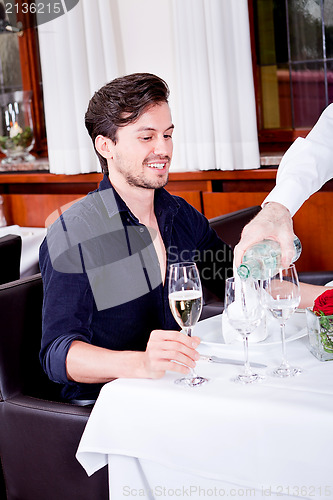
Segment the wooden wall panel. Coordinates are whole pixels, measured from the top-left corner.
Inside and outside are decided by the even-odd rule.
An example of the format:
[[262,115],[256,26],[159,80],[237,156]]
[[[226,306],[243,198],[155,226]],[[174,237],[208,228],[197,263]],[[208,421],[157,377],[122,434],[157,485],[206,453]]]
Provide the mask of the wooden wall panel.
[[[333,270],[333,192],[317,192],[307,200],[293,218],[295,234],[301,239],[303,249],[301,256],[296,264],[298,271]],[[255,205],[260,205],[264,199],[266,195],[265,193],[243,193],[203,193],[203,205],[205,215],[209,218],[215,217],[219,215]]]
[[[9,195],[3,195],[4,201],[6,218],[8,225],[15,224],[25,227],[47,227],[51,223],[67,208],[73,203],[82,197],[82,194],[11,194]],[[180,196],[193,206],[199,211],[202,211],[201,196],[200,191],[172,191],[171,194]]]
[[260,192],[219,192],[207,192],[202,194],[203,202],[203,212],[208,219],[224,214],[228,213],[252,206],[259,205],[262,203],[268,193]]
[[[4,198],[5,214],[9,225],[14,224],[29,227],[43,227],[50,214],[59,209],[63,211],[65,206],[97,187],[102,174],[86,174],[70,176],[41,173],[0,173],[0,192]],[[192,172],[170,174],[170,183],[166,186],[170,193],[181,196],[209,218],[255,205],[261,205],[269,189],[266,184],[274,182],[276,172],[272,169],[262,169],[254,171],[230,171]],[[333,270],[333,233],[331,229],[333,224],[333,180],[324,185],[322,190],[311,197],[294,217],[295,233],[302,239],[303,253],[297,264],[298,271]],[[58,216],[59,212],[55,212],[54,217]]]
[[190,204],[198,210],[198,211],[203,212],[203,209],[201,199],[201,195],[200,191],[175,191],[171,189],[167,189],[172,195],[176,195],[181,197],[183,198]]
[[329,192],[318,192],[311,196],[303,205],[293,218],[295,234],[300,238],[303,248],[301,256],[299,260],[296,264],[298,271],[304,271],[311,270],[315,271],[324,270],[333,270],[333,193]]
[[82,194],[74,195],[59,194],[55,195],[41,194],[12,194],[10,195],[3,195],[6,209],[6,217],[8,225],[15,224],[25,227],[47,227],[52,222],[67,208],[74,202],[83,197]]

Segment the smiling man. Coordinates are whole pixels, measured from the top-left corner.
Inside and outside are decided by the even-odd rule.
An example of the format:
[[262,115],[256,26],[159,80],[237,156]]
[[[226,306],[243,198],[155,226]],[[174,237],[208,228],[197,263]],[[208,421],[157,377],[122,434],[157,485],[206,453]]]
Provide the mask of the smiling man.
[[85,119],[87,129],[91,137],[104,174],[98,190],[91,193],[68,209],[50,228],[40,250],[40,265],[44,284],[43,333],[40,357],[44,369],[51,379],[63,385],[64,399],[84,402],[96,399],[102,384],[117,377],[160,378],[168,370],[187,374],[199,358],[197,350],[199,338],[190,338],[181,333],[171,313],[168,302],[168,268],[171,263],[195,258],[206,285],[222,297],[224,292],[224,279],[232,270],[232,252],[211,229],[206,218],[180,197],[171,196],[163,187],[167,184],[173,149],[172,134],[174,127],[168,102],[169,91],[166,83],[155,75],[140,73],[115,79],[95,93],[89,104]]

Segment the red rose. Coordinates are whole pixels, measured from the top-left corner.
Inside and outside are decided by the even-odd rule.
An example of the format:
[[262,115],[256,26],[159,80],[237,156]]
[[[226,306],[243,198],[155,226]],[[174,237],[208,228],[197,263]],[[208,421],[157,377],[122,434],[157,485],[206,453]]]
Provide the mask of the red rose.
[[313,311],[316,312],[321,312],[325,315],[327,316],[329,315],[333,315],[333,289],[329,289],[316,298],[314,302]]

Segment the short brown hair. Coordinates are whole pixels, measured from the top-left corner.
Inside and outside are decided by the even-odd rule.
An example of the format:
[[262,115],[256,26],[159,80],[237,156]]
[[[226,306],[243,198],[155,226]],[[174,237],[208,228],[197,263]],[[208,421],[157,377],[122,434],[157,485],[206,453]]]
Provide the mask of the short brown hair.
[[[85,125],[92,140],[95,147],[95,139],[99,134],[110,139],[116,144],[117,139],[117,129],[135,121],[151,106],[164,102],[168,102],[169,93],[169,89],[165,81],[155,75],[148,73],[136,73],[117,78],[104,86],[94,94],[89,103],[85,116]],[[103,172],[107,174],[108,172],[107,160],[98,153],[95,149],[98,156]]]

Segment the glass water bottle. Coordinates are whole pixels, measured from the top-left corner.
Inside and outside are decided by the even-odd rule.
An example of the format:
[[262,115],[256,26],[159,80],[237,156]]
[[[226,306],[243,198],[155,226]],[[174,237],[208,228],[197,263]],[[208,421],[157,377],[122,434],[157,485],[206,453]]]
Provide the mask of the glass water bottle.
[[[277,241],[266,239],[249,247],[243,257],[241,265],[238,267],[237,272],[241,279],[247,279],[251,277],[256,280],[262,280],[267,278],[276,274],[281,266],[281,250],[280,245]],[[302,249],[301,243],[298,237],[294,236],[294,255],[291,262],[295,262],[300,256]]]

